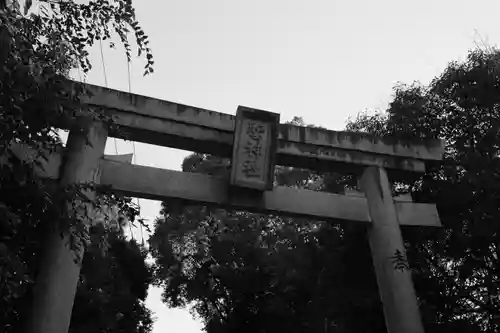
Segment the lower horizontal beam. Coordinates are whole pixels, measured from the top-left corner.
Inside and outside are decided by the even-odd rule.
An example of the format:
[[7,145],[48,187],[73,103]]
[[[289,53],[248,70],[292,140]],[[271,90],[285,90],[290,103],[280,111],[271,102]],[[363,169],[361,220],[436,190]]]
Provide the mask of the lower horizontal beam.
[[[155,200],[181,199],[189,202],[244,209],[249,211],[275,213],[291,216],[300,216],[323,220],[333,220],[339,222],[358,222],[371,223],[366,198],[356,195],[344,195],[284,187],[277,187],[270,191],[264,192],[262,197],[256,200],[246,196],[236,196],[230,192],[229,181],[223,179],[200,174],[176,171],[130,164],[131,155],[117,156],[104,156],[99,165],[101,176],[100,184],[111,191],[129,196]],[[411,226],[441,226],[437,209],[434,204],[415,203],[403,199],[399,200],[396,197],[395,204],[400,225]],[[59,179],[59,169],[62,162],[61,153],[52,153],[47,160],[39,159],[41,166],[40,172],[45,178]],[[19,157],[27,161],[35,158],[34,152],[19,145],[12,147],[13,152]]]
[[[191,202],[244,209],[249,211],[275,213],[286,215],[307,217],[320,220],[351,221],[370,223],[371,222],[365,197],[357,197],[284,187],[277,187],[270,191],[265,191],[260,199],[253,199],[246,196],[236,196],[230,192],[227,180],[200,174],[168,170],[150,167],[126,164],[103,160],[101,164],[101,185],[108,185],[111,190],[135,197],[157,200],[179,199]],[[395,201],[399,220],[401,225],[412,226],[441,226],[435,205]]]

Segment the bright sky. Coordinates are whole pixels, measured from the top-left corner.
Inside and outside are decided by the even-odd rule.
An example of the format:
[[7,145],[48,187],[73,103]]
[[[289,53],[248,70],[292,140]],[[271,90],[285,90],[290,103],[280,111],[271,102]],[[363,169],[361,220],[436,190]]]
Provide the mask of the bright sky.
[[[239,104],[281,113],[282,122],[301,115],[307,122],[334,129],[342,129],[348,117],[366,109],[384,109],[397,82],[428,81],[443,70],[448,61],[462,59],[480,38],[494,45],[500,40],[500,24],[498,18],[500,4],[499,0],[424,0],[416,1],[394,0],[352,0],[348,1],[326,0],[134,0],[138,18],[150,40],[156,62],[154,75],[142,78],[143,62],[136,60],[131,67],[132,92],[140,94],[233,114]],[[154,333],[178,332],[199,333],[203,325],[193,319],[186,309],[168,309],[161,301],[161,290],[152,288],[147,303],[157,316]],[[135,147],[137,164],[178,170],[187,153],[138,143]],[[109,88],[129,91],[126,60],[121,48],[113,51],[104,46],[104,60]],[[105,86],[99,47],[92,54],[94,69],[86,81]],[[142,215],[152,221],[159,212],[159,202],[140,200]],[[133,152],[132,143],[119,141],[117,146],[120,154]],[[108,140],[107,154],[115,153],[113,140]]]

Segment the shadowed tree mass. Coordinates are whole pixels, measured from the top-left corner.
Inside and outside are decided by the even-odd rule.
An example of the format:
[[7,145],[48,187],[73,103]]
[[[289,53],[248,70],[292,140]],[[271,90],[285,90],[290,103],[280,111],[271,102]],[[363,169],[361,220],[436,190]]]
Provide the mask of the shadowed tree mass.
[[[386,332],[369,250],[363,226],[330,224],[322,222],[198,206],[189,206],[173,202],[165,202],[151,239],[155,262],[155,280],[164,286],[164,301],[170,306],[182,306],[193,303],[195,314],[204,320],[207,332],[270,332],[280,330],[292,332]],[[400,138],[441,138],[447,143],[444,163],[427,166],[428,172],[423,177],[393,184],[395,193],[410,193],[416,202],[436,202],[444,227],[440,229],[413,227],[403,230],[426,332],[497,332],[500,324],[498,245],[498,229],[500,193],[499,135],[500,123],[500,53],[495,50],[471,50],[465,62],[451,62],[443,73],[426,86],[417,83],[395,87],[393,98],[385,112],[376,114],[362,113],[346,124],[349,131],[365,131],[384,136],[390,135]],[[276,171],[276,181],[279,185],[306,188],[337,193],[357,184],[351,176],[336,174],[315,174],[306,170],[278,167]],[[182,170],[228,177],[229,161],[212,156],[193,154],[184,161]],[[303,125],[301,118],[295,118],[293,122]]]
[[[12,1],[0,0],[0,157],[0,277],[0,325],[3,333],[20,332],[29,316],[33,287],[38,273],[43,252],[46,230],[55,223],[61,223],[63,231],[88,241],[76,297],[70,332],[113,332],[146,333],[152,330],[151,312],[143,305],[153,272],[145,263],[146,251],[134,242],[125,240],[120,231],[112,228],[108,222],[95,226],[89,231],[73,209],[67,210],[65,202],[71,201],[90,185],[55,189],[55,184],[38,178],[33,169],[33,164],[19,161],[10,149],[12,142],[25,144],[41,154],[60,148],[62,144],[54,125],[66,120],[84,116],[102,119],[108,123],[113,123],[99,112],[93,114],[82,108],[78,97],[85,91],[80,84],[69,84],[67,80],[71,69],[80,68],[85,74],[91,67],[88,57],[90,48],[97,40],[108,40],[117,35],[129,56],[132,48],[127,37],[127,31],[131,31],[139,51],[144,53],[147,60],[146,73],[152,72],[152,57],[146,36],[138,23],[130,0],[88,1],[84,3],[72,1],[37,1],[36,5],[31,1]],[[132,219],[138,212],[128,199],[102,196],[102,204],[117,205],[123,214]],[[102,207],[100,202],[95,208]]]

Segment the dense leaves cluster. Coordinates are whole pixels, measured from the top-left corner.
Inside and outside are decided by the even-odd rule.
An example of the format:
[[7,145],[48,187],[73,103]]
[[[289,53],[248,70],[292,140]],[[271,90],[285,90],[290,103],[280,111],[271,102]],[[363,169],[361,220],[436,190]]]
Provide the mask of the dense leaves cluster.
[[[152,277],[151,269],[145,262],[147,252],[139,245],[132,241],[126,241],[120,233],[107,232],[109,247],[105,252],[98,246],[99,242],[93,242],[84,257],[80,281],[76,296],[70,331],[72,333],[97,332],[145,333],[152,331],[152,322],[151,312],[144,304]],[[97,234],[102,231],[100,226],[94,228],[93,233]]]
[[[31,290],[37,274],[46,228],[54,223],[61,223],[65,232],[72,230],[90,240],[87,229],[71,210],[67,210],[65,203],[72,200],[92,184],[65,188],[38,178],[34,170],[39,164],[21,162],[12,149],[14,143],[26,145],[42,156],[63,146],[54,126],[66,124],[80,117],[99,119],[111,125],[112,121],[98,110],[83,109],[79,101],[82,94],[86,93],[82,85],[68,83],[69,71],[78,67],[85,72],[89,70],[88,51],[95,41],[109,39],[116,33],[124,44],[129,57],[131,48],[126,35],[130,29],[134,32],[138,50],[146,54],[147,63],[146,72],[151,73],[152,57],[147,38],[138,23],[130,0],[91,1],[82,4],[71,1],[0,1],[0,309],[0,326],[7,332],[18,332],[30,306]],[[141,332],[148,332],[151,328],[151,316],[143,304],[150,274],[144,263],[145,256],[141,248],[124,240],[114,231],[107,231],[93,236],[89,249],[90,257],[83,263],[82,280],[79,287],[72,331],[81,332],[83,325],[93,331]],[[125,198],[101,197],[94,204],[118,205],[125,215],[132,218],[138,213]],[[101,310],[97,326],[87,327],[88,321],[94,319],[88,311],[93,306]],[[104,265],[99,269],[89,269],[93,265]]]
[[[156,263],[155,274],[157,283],[164,286],[164,301],[171,306],[194,304],[194,311],[205,321],[208,332],[244,331],[265,332],[286,330],[292,332],[386,332],[364,230],[357,226],[338,226],[317,222],[186,205],[169,202],[164,205],[151,242]],[[439,229],[414,227],[403,230],[426,332],[497,332],[500,328],[499,279],[500,161],[499,157],[500,137],[500,51],[471,50],[465,62],[453,62],[427,86],[417,84],[396,86],[393,99],[384,113],[374,114],[363,113],[346,125],[348,131],[363,131],[405,139],[414,138],[441,138],[447,143],[444,163],[428,164],[428,173],[417,181],[395,184],[395,191],[409,191],[416,202],[436,202],[444,227]],[[341,192],[344,187],[355,185],[350,178],[342,175],[315,175],[305,170],[278,167],[276,180],[281,185],[336,192]],[[184,171],[208,173],[226,178],[229,162],[212,156],[192,155],[183,164]]]
[[[181,306],[192,303],[197,314],[205,321],[207,332],[231,332],[235,330],[246,332],[284,330],[292,332],[315,331],[333,331],[338,332],[361,331],[368,326],[375,332],[384,332],[385,328],[368,246],[365,240],[365,228],[356,225],[345,228],[317,221],[266,215],[196,206],[186,206],[179,202],[163,203],[162,217],[157,221],[155,233],[151,239],[152,254],[156,259],[155,275],[157,283],[165,285],[164,300],[169,306]],[[277,167],[276,180],[279,185],[338,192],[340,184],[346,181],[337,175],[315,175],[309,171],[291,168]],[[183,162],[183,171],[205,173],[220,177],[228,177],[229,161],[211,156],[194,154]],[[304,123],[297,117],[292,123],[299,125]],[[366,320],[359,321],[360,316]]]
[[[500,90],[499,51],[474,50],[470,52],[466,61],[462,63],[452,62],[440,76],[433,80],[428,87],[417,85],[398,87],[386,117],[384,131],[389,134],[411,137],[425,136],[442,138],[446,143],[445,161],[441,166],[433,168],[420,184],[416,184],[414,196],[420,200],[437,202],[440,215],[445,227],[438,232],[408,232],[407,237],[418,274],[420,294],[433,309],[428,313],[433,315],[428,321],[442,322],[462,319],[471,325],[491,332],[498,331],[500,323],[499,310],[498,224],[500,195],[499,154],[500,107],[498,94]],[[369,122],[376,123],[376,119],[364,118]]]

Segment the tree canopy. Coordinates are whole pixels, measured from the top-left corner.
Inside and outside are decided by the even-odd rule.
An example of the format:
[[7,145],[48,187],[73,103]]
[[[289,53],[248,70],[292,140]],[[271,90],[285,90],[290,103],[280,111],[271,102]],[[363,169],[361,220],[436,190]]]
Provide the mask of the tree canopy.
[[[207,332],[268,332],[279,330],[296,332],[386,332],[364,228],[358,225],[337,225],[313,221],[184,204],[177,202],[165,202],[151,239],[152,253],[155,260],[155,282],[164,287],[164,301],[171,306],[194,304],[194,313],[204,320]],[[426,332],[497,332],[500,324],[498,245],[500,178],[499,171],[500,88],[499,51],[473,49],[464,62],[451,62],[442,73],[426,86],[418,83],[396,86],[392,100],[384,113],[361,113],[347,123],[346,130],[369,132],[383,136],[389,135],[401,138],[441,138],[447,143],[444,162],[427,164],[428,172],[418,180],[394,183],[395,192],[410,192],[414,201],[436,203],[444,227],[439,229],[414,227],[402,229]],[[356,186],[351,176],[335,174],[316,174],[307,170],[279,167],[275,170],[277,184],[340,193],[345,187]],[[208,155],[193,154],[184,161],[182,170],[228,177],[229,161]],[[293,120],[302,125],[300,117]]]

